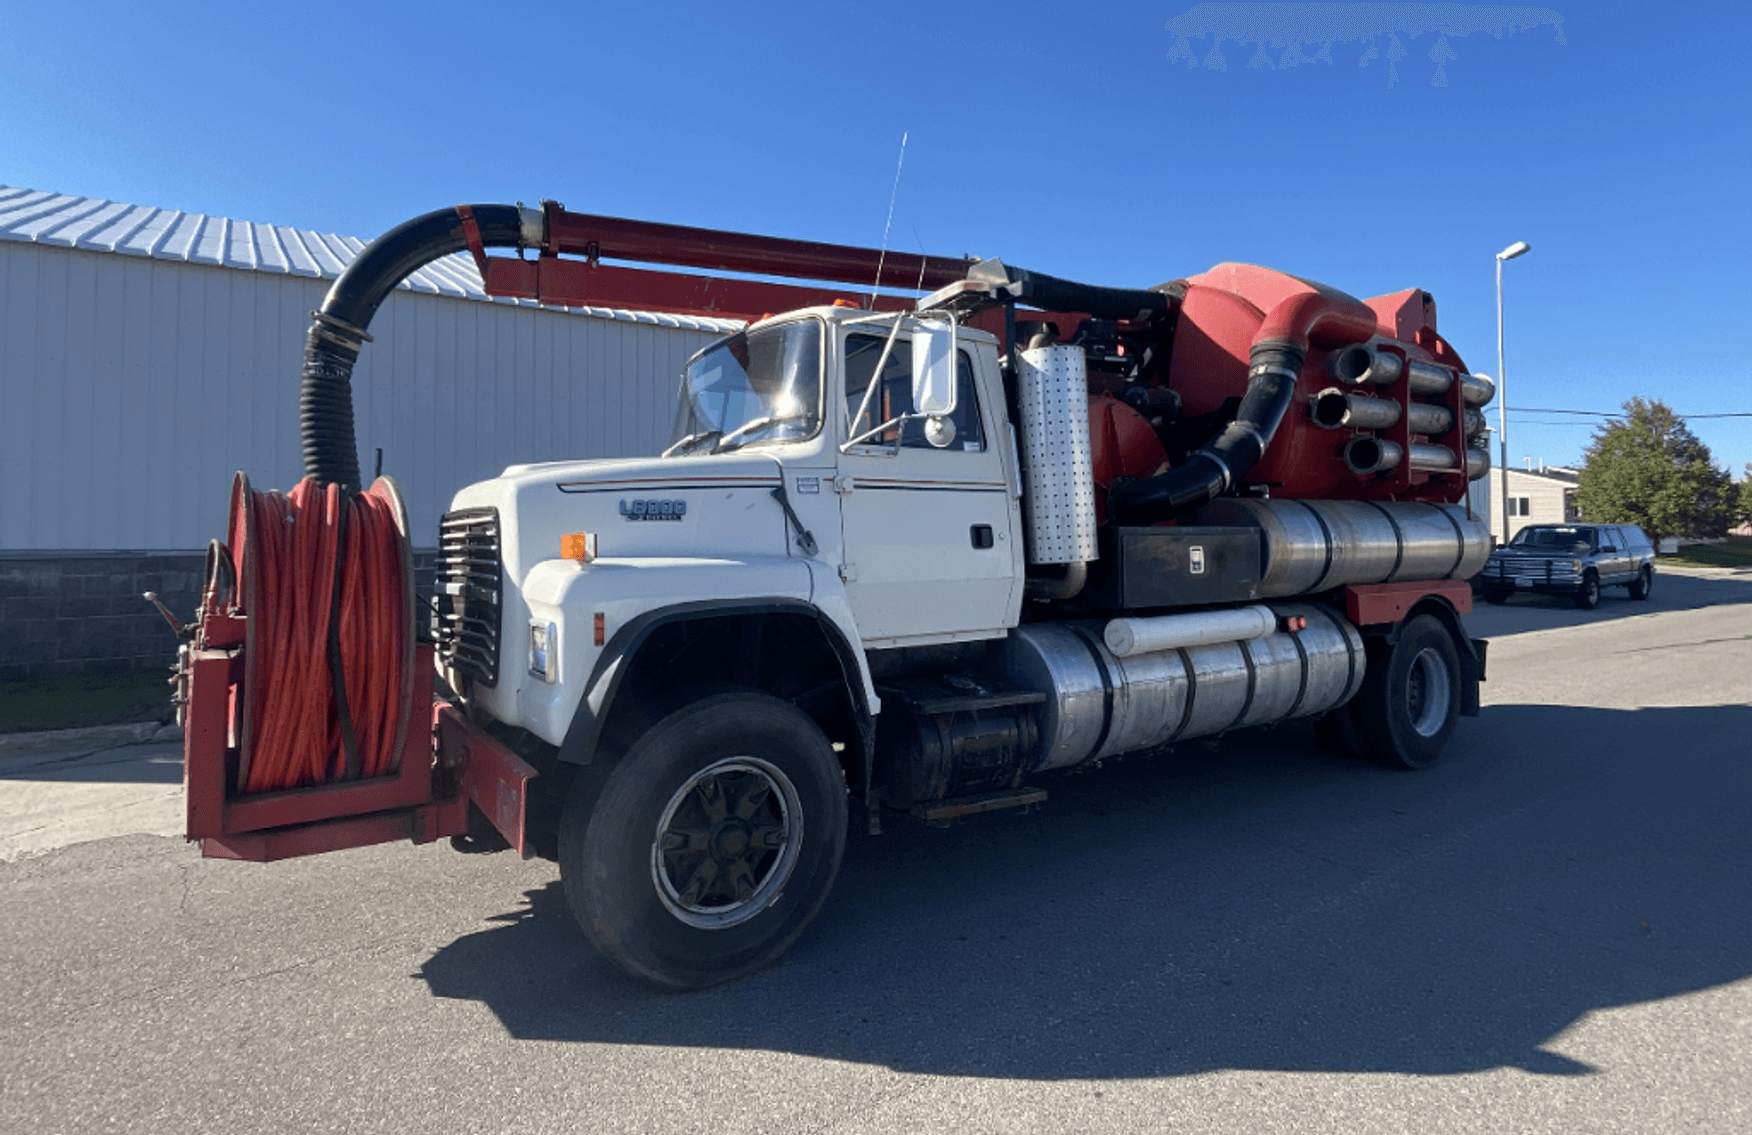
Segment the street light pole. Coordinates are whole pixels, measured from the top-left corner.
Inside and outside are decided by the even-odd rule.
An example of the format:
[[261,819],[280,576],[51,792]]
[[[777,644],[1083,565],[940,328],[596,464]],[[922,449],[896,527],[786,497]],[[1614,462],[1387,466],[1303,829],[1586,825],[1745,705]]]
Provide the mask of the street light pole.
[[1506,422],[1506,375],[1504,353],[1502,263],[1531,251],[1527,242],[1517,242],[1496,255],[1496,279],[1498,356],[1497,395],[1499,410],[1499,433],[1500,451],[1499,474],[1502,484],[1501,494],[1502,540],[1506,546],[1510,535],[1509,513],[1508,452]]

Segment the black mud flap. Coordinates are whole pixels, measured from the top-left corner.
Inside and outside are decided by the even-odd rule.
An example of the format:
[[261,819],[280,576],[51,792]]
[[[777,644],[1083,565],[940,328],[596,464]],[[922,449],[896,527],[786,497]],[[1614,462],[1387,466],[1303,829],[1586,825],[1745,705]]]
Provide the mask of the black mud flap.
[[1466,639],[1461,640],[1472,648],[1469,652],[1462,650],[1459,655],[1462,674],[1461,711],[1462,716],[1478,716],[1481,708],[1480,684],[1486,680],[1486,663],[1488,640],[1480,639]]

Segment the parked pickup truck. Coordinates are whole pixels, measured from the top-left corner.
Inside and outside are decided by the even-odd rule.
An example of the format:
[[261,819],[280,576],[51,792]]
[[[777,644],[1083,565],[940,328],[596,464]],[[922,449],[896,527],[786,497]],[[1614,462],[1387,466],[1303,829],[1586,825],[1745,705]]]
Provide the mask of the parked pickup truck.
[[1481,576],[1483,597],[1490,603],[1501,604],[1516,590],[1571,596],[1582,610],[1597,607],[1603,586],[1626,586],[1631,599],[1645,600],[1651,595],[1656,550],[1641,528],[1634,525],[1530,525],[1518,531],[1507,546],[1491,552]]

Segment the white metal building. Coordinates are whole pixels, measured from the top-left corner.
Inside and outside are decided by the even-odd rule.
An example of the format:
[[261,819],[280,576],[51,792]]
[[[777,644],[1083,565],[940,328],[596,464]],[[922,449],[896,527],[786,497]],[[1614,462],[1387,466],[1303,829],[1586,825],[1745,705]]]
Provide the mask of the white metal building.
[[[232,472],[245,469],[257,487],[289,489],[302,475],[297,412],[303,339],[327,288],[366,243],[357,238],[0,186],[0,551],[199,549],[221,531]],[[377,448],[407,497],[416,547],[434,544],[437,519],[456,489],[518,462],[647,454],[660,450],[673,414],[676,377],[689,354],[739,323],[601,309],[552,309],[524,302],[488,300],[471,257],[460,253],[417,272],[381,307],[353,378],[361,468],[369,475]]]
[[[303,347],[311,313],[366,241],[284,227],[0,186],[0,679],[91,668],[159,665],[174,651],[174,639],[138,595],[160,590],[186,618],[193,609],[203,548],[224,529],[231,476],[243,469],[257,488],[290,489],[303,474],[297,417]],[[415,273],[380,308],[353,378],[360,466],[369,477],[376,450],[406,496],[415,548],[435,546],[438,518],[457,488],[520,462],[649,454],[660,450],[669,430],[680,369],[689,355],[739,322],[593,308],[559,309],[486,297],[473,259],[457,254]]]

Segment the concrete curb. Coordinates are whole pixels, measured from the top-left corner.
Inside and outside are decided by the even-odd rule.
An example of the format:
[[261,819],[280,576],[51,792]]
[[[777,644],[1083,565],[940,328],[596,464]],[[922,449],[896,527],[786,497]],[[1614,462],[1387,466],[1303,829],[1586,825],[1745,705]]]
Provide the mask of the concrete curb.
[[146,722],[28,733],[0,734],[0,756],[20,755],[86,749],[103,749],[129,745],[182,741],[183,731],[180,726]]

